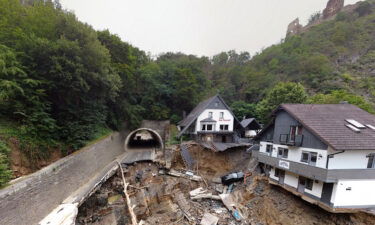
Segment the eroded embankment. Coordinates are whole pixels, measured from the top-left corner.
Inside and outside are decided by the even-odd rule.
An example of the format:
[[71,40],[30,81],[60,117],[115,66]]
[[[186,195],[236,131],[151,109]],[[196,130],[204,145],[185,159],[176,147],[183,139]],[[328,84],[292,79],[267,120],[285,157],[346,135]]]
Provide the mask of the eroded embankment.
[[[230,194],[243,217],[242,221],[236,221],[221,201],[210,198],[194,200],[190,197],[189,192],[199,187],[206,189],[215,196],[221,194],[226,188],[216,181],[220,175],[239,169],[247,171],[249,163],[249,156],[245,157],[246,161],[236,157],[247,154],[242,150],[235,150],[231,153],[219,154],[203,149],[196,145],[190,145],[190,152],[195,158],[199,153],[198,167],[198,173],[205,179],[199,182],[180,177],[175,177],[159,172],[165,168],[157,164],[145,162],[129,166],[125,170],[125,178],[131,185],[129,192],[132,204],[136,206],[134,210],[138,221],[144,220],[144,224],[199,224],[205,213],[210,213],[218,218],[218,224],[254,224],[259,225],[272,224],[290,224],[313,225],[311,224],[346,225],[353,224],[366,225],[375,224],[375,217],[364,213],[348,214],[332,214],[314,205],[310,204],[278,187],[270,185],[264,176],[253,171],[253,175],[244,181],[237,182]],[[110,179],[91,197],[80,207],[77,219],[77,224],[131,224],[123,193],[122,181],[119,173]],[[172,169],[183,172],[184,166],[179,153],[179,148],[169,152],[172,156]]]

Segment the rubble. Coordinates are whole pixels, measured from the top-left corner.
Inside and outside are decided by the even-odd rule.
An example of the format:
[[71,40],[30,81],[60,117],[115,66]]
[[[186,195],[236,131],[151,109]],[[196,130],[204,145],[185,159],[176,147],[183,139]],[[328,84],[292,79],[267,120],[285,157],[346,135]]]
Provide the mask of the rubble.
[[209,213],[205,213],[202,219],[200,224],[203,225],[216,225],[218,223],[219,219],[219,218]]
[[[131,206],[139,224],[148,225],[158,224],[162,225],[215,224],[249,225],[274,224],[326,224],[331,225],[358,224],[362,225],[369,224],[374,221],[372,217],[355,214],[332,214],[305,202],[289,193],[269,184],[266,177],[255,172],[249,173],[249,168],[254,168],[254,162],[242,161],[235,159],[228,159],[226,154],[217,153],[212,155],[210,151],[205,152],[196,145],[190,145],[189,152],[197,163],[200,171],[194,170],[188,171],[183,162],[177,148],[170,148],[170,169],[159,163],[139,162],[125,167],[123,173],[119,171],[112,177],[92,196],[79,208],[78,216],[76,221],[76,225],[91,224],[110,224],[115,225],[132,224],[131,216],[127,205]],[[247,174],[246,179],[233,183],[230,187],[222,184],[219,177],[235,171],[241,171]],[[128,203],[124,191],[122,175],[128,184],[127,190],[129,199]],[[226,163],[221,168],[216,160],[222,163],[225,159]],[[241,165],[237,165],[231,161],[240,161]],[[237,157],[241,153],[233,153]],[[200,159],[195,158],[200,155]]]

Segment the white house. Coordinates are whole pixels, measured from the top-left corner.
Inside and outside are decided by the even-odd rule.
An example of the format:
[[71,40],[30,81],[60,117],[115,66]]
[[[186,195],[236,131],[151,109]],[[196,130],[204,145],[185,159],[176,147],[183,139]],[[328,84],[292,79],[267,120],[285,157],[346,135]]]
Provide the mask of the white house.
[[236,140],[243,128],[229,107],[219,95],[216,95],[200,103],[190,112],[188,116],[178,123],[179,132],[178,136],[186,135],[200,142],[213,144],[217,151],[223,151],[231,147],[238,147]]
[[373,192],[375,188],[375,115],[370,114],[355,106],[348,104],[327,104],[323,105],[293,104],[283,104],[274,111],[272,122],[261,131],[256,138],[259,142],[259,151],[253,151],[253,156],[257,158],[268,176],[271,183],[279,185],[306,200],[331,211],[344,212],[354,208],[375,208],[375,196]]

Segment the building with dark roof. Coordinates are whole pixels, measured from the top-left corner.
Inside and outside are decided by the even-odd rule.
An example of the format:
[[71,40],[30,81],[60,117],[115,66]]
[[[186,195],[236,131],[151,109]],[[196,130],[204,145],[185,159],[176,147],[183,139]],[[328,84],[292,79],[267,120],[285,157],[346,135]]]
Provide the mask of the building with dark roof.
[[255,118],[246,118],[241,121],[241,125],[243,128],[243,132],[241,133],[241,137],[246,138],[251,138],[255,137],[261,128],[261,125],[257,122]]
[[237,143],[241,132],[243,128],[238,120],[233,113],[230,108],[221,97],[220,95],[215,95],[200,103],[181,121],[178,124],[179,131],[178,137],[187,136],[207,146],[215,151],[224,151],[230,148],[242,146],[241,144]]
[[375,116],[353,105],[347,104],[282,104],[272,114],[272,121],[257,135],[256,139],[259,143],[259,151],[253,151],[253,156],[256,157],[269,177],[270,182],[281,186],[299,196],[328,210],[342,212],[356,208],[375,208],[375,197],[372,193],[375,188]]

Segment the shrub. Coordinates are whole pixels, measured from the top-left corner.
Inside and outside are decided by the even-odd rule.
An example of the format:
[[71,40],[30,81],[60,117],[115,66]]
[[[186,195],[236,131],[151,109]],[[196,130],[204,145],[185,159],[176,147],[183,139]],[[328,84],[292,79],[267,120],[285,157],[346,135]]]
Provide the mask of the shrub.
[[10,169],[9,168],[9,159],[8,157],[10,150],[6,145],[6,144],[0,141],[0,187],[4,186],[11,178],[12,177],[12,173]]

